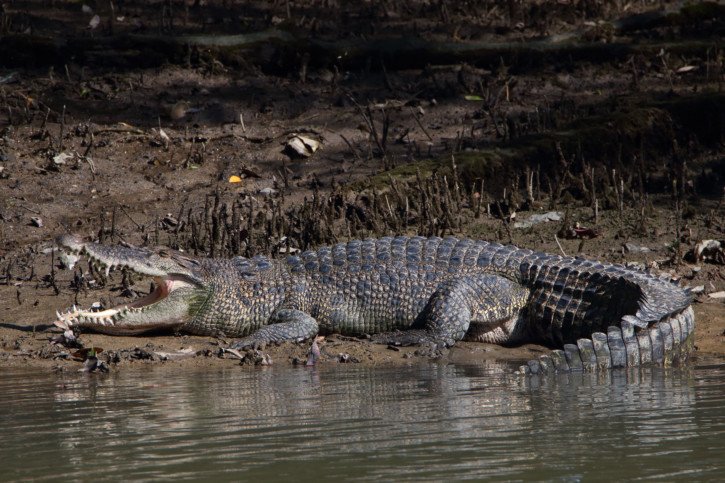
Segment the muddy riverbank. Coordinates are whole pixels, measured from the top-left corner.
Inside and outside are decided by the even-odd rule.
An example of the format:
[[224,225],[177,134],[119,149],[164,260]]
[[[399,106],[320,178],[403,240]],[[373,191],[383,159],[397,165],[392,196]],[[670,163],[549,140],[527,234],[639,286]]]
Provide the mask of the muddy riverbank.
[[[2,13],[0,81],[0,363],[79,369],[70,349],[51,342],[61,331],[52,326],[56,312],[97,302],[109,307],[149,291],[149,283],[116,273],[107,278],[82,262],[70,271],[63,268],[53,244],[55,236],[68,231],[109,243],[171,246],[204,256],[275,256],[348,239],[397,234],[469,237],[650,268],[703,289],[695,304],[698,353],[725,354],[725,277],[723,191],[725,184],[725,107],[720,5],[704,2],[696,6],[600,3],[521,2],[505,12],[483,1],[456,7],[409,1],[387,9],[367,3],[348,11],[292,4],[291,10],[244,1],[227,8],[185,5],[171,12],[149,2],[126,2],[113,12],[29,1],[10,4]],[[82,346],[104,348],[100,355],[112,368],[141,364],[240,364],[237,355],[223,351],[229,341],[169,334],[131,338],[81,334]],[[416,348],[395,350],[334,336],[320,342],[323,363],[409,363],[432,356]],[[543,349],[464,344],[437,356],[443,361],[484,357],[526,359]],[[309,343],[272,348],[241,363],[286,365],[305,360]],[[54,55],[30,55],[43,47]]]

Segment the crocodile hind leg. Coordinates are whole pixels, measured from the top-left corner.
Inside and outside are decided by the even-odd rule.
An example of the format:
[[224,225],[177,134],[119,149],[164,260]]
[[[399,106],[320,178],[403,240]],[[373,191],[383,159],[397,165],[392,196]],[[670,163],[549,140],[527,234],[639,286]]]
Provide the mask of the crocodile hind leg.
[[433,342],[439,345],[450,346],[464,338],[488,342],[501,343],[514,341],[523,329],[519,326],[519,315],[526,305],[529,292],[519,284],[506,278],[496,275],[488,274],[462,277],[442,283],[429,299],[424,309],[417,317],[414,326],[425,328],[393,333],[384,333],[373,336],[373,342],[397,345],[412,345]]
[[[563,350],[555,350],[549,355],[542,356],[539,361],[531,361],[525,366],[521,366],[524,373],[557,372],[565,372],[580,370],[601,370],[613,367],[631,367],[650,364],[670,364],[675,361],[684,360],[693,343],[694,315],[692,308],[688,307],[684,311],[653,324],[646,328],[636,331],[635,325],[628,320],[622,320],[620,326],[610,326],[606,334],[599,332],[593,333],[590,339],[579,339],[576,345],[566,344]],[[588,349],[591,344],[594,355]]]
[[269,343],[296,342],[304,340],[312,337],[318,333],[319,327],[317,321],[308,314],[299,310],[291,309],[282,309],[270,321],[269,325],[263,327],[252,334],[236,341],[230,347],[239,351],[248,348],[262,348]]

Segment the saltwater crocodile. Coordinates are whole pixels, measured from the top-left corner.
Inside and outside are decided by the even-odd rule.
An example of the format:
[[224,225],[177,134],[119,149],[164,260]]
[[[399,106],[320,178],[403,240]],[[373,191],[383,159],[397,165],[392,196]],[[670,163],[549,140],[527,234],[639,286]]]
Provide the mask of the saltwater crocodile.
[[56,242],[67,250],[87,256],[91,262],[106,269],[123,268],[155,279],[157,287],[149,296],[132,303],[100,311],[73,310],[58,317],[57,326],[87,328],[110,334],[134,334],[159,329],[242,337],[231,346],[237,349],[311,338],[320,332],[350,335],[376,334],[373,340],[386,343],[433,342],[447,347],[462,339],[503,344],[538,342],[560,349],[525,366],[533,371],[587,369],[659,363],[685,358],[693,340],[694,318],[689,290],[646,272],[581,258],[563,257],[488,242],[454,238],[392,237],[352,241],[274,260],[266,257],[219,259],[198,258],[175,250],[95,244],[73,235],[60,235]]

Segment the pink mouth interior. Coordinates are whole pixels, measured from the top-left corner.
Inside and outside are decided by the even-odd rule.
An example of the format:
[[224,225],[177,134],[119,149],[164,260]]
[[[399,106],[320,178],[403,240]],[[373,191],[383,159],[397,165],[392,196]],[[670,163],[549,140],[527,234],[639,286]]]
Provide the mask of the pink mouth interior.
[[159,277],[155,277],[154,279],[156,283],[156,289],[148,295],[128,305],[128,307],[137,308],[152,304],[166,297],[172,289],[174,284],[174,280],[167,279],[165,280]]

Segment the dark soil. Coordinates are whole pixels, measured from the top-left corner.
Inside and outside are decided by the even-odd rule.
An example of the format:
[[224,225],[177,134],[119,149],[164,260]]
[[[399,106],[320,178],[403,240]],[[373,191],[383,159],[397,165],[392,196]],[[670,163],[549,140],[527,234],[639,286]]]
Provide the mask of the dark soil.
[[[0,12],[0,359],[4,365],[80,368],[68,348],[50,341],[61,333],[52,325],[56,312],[101,301],[107,307],[148,291],[148,283],[116,272],[107,278],[82,262],[72,270],[62,270],[53,241],[59,233],[72,232],[108,243],[169,246],[205,256],[247,256],[263,253],[274,256],[358,237],[409,234],[469,237],[641,266],[703,288],[695,305],[697,354],[725,354],[725,308],[717,293],[725,289],[723,200],[725,184],[725,106],[722,38],[724,7],[708,2],[682,8],[676,3],[562,2],[551,1],[497,2],[364,2],[353,8],[329,2],[236,2],[231,6],[125,1],[111,12],[103,1],[85,14],[80,5],[29,0],[6,4]],[[104,348],[99,357],[113,367],[146,363],[215,365],[240,363],[223,340],[163,334],[131,338],[81,334],[82,346]],[[333,335],[319,342],[323,362],[410,363],[421,360],[530,359],[544,347],[508,348],[464,343],[443,354],[430,354],[423,348],[391,349]],[[243,364],[304,362],[310,344],[305,342],[246,355]],[[322,145],[308,157],[296,154],[287,144],[297,134]],[[561,212],[562,220],[516,228],[532,214]],[[696,246],[713,239],[712,250],[697,258]]]

